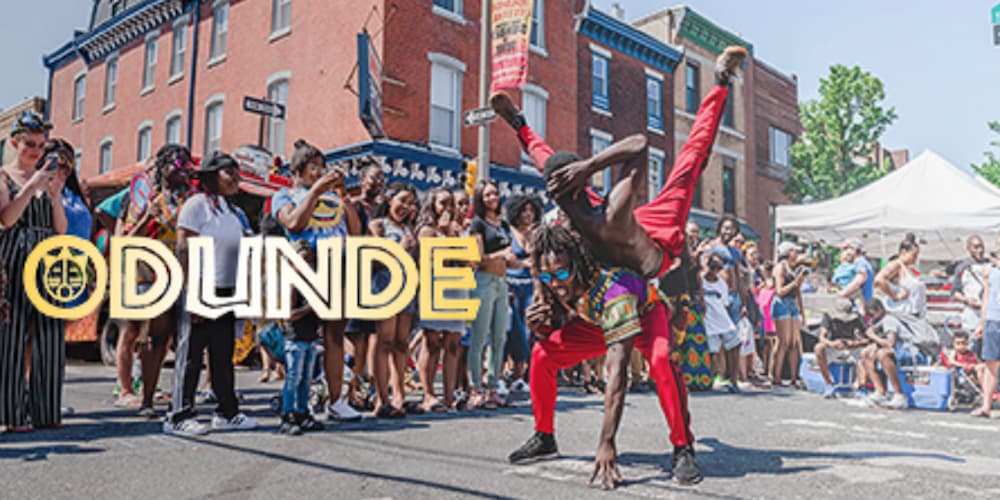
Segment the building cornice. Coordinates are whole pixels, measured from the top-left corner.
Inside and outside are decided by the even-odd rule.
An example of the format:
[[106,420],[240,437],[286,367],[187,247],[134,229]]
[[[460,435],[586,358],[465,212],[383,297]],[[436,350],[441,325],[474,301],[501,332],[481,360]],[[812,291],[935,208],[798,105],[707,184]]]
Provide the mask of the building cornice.
[[590,8],[580,20],[579,33],[606,46],[636,59],[655,69],[672,74],[674,69],[682,58],[681,52],[643,32],[596,9]]
[[679,25],[679,32],[680,36],[717,55],[721,53],[728,46],[738,45],[746,48],[753,55],[753,45],[735,34],[718,26],[688,7],[679,7],[676,11],[680,18]]

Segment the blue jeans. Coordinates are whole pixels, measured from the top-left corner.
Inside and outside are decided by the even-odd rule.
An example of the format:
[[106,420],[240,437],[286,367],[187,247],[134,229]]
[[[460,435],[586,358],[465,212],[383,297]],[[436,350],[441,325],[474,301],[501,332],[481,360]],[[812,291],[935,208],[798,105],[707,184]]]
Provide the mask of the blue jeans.
[[534,288],[532,283],[508,286],[511,292],[509,304],[510,308],[509,325],[506,352],[517,363],[527,362],[530,356],[530,336],[526,322],[526,310],[531,304]]
[[316,354],[315,346],[310,342],[285,340],[285,349],[286,378],[282,393],[282,415],[297,414],[307,414],[309,410],[309,391]]
[[496,388],[499,380],[499,373],[504,358],[508,315],[508,289],[505,278],[482,272],[475,272],[477,286],[471,297],[480,299],[479,309],[471,329],[471,340],[467,358],[470,372],[470,387],[475,388],[482,388],[483,352],[488,344],[490,351],[488,362],[488,388]]

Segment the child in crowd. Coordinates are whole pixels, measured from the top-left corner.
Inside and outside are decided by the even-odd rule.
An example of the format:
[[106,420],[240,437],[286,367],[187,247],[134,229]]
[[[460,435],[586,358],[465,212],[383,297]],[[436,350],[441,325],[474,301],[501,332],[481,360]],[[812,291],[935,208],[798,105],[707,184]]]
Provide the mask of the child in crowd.
[[841,290],[845,289],[853,280],[858,271],[856,265],[851,261],[847,252],[841,252],[840,257],[840,263],[836,269],[835,269],[831,278],[831,282],[837,286]]
[[[286,377],[282,394],[282,422],[278,432],[287,435],[300,435],[303,431],[320,430],[325,426],[312,417],[309,407],[309,396],[313,370],[316,358],[316,350],[315,343],[319,338],[320,319],[298,291],[293,289],[292,310],[285,331],[285,353]],[[308,240],[297,240],[296,245],[298,253],[310,266],[315,266],[315,253]]]
[[975,384],[982,379],[983,372],[986,368],[985,364],[980,361],[976,355],[970,348],[970,338],[968,333],[964,331],[956,331],[953,335],[953,349],[944,349],[940,354],[940,364],[949,369],[962,368]]
[[705,325],[712,365],[718,378],[728,378],[728,382],[722,382],[728,391],[734,393],[741,392],[737,385],[739,366],[739,356],[741,341],[736,328],[728,312],[731,300],[727,283],[718,275],[725,266],[720,252],[713,251],[708,258],[702,280],[705,308]]

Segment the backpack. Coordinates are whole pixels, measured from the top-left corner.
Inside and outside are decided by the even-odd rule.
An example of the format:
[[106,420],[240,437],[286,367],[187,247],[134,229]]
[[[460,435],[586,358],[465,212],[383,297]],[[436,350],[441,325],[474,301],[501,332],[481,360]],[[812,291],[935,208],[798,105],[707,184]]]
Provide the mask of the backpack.
[[916,346],[922,353],[933,357],[939,353],[941,346],[940,338],[937,332],[927,320],[903,313],[887,313],[899,321],[903,326],[905,331],[896,332],[899,338],[905,342]]

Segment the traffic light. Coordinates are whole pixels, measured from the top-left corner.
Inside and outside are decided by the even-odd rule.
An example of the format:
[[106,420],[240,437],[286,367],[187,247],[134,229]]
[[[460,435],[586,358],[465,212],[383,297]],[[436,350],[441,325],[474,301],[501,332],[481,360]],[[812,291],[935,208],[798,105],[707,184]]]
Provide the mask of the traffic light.
[[465,186],[467,193],[470,197],[473,195],[477,179],[477,160],[469,160],[464,162],[463,167],[465,171]]

